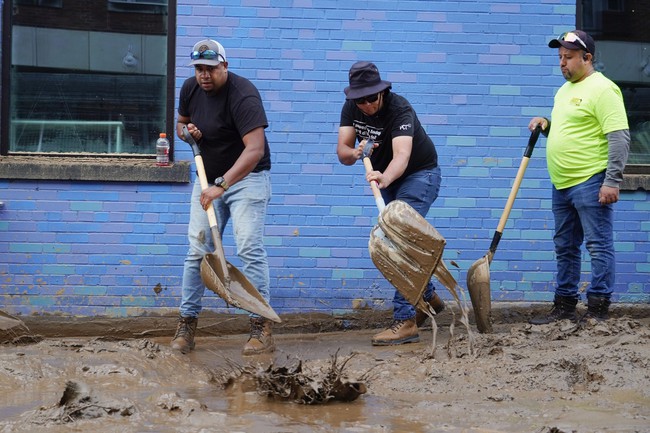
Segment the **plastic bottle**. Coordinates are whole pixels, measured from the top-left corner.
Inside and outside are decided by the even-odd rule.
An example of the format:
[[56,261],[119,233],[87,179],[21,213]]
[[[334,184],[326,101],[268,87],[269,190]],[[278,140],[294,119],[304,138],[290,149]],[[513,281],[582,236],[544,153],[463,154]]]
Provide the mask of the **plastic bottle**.
[[170,143],[166,137],[166,133],[160,133],[157,141],[156,142],[156,165],[161,166],[168,166],[170,162],[169,157]]

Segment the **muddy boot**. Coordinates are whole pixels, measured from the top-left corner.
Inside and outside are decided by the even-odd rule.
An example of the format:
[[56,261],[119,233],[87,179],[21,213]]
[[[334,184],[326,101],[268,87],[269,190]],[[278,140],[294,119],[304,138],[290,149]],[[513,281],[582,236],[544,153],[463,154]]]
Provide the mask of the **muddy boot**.
[[198,322],[198,318],[194,317],[185,317],[179,316],[179,319],[175,335],[171,342],[172,349],[177,350],[184,354],[188,353],[195,348],[194,338]]
[[389,328],[373,336],[371,343],[375,346],[397,345],[420,341],[419,340],[419,336],[415,318],[402,321],[394,320]]
[[[436,314],[441,313],[445,308],[445,304],[443,300],[439,297],[437,293],[434,292],[432,298],[426,302],[432,307]],[[421,327],[426,321],[429,316],[425,313],[417,309],[416,314],[416,323],[418,327]]]
[[247,342],[244,346],[242,353],[245,356],[271,352],[275,351],[275,346],[272,334],[272,321],[262,318],[250,318],[251,327],[250,336]]
[[543,316],[530,319],[529,323],[537,325],[546,324],[567,319],[575,323],[578,320],[576,312],[577,298],[555,295],[553,307],[550,312]]
[[609,317],[608,313],[611,302],[610,300],[603,297],[593,296],[588,295],[587,298],[588,303],[587,308],[587,312],[583,318],[583,319],[587,319],[591,318],[597,321],[606,321]]

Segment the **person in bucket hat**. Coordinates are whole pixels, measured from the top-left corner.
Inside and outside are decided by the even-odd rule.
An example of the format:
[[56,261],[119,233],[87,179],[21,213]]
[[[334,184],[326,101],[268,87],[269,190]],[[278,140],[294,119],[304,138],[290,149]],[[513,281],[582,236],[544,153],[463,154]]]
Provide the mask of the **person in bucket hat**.
[[[186,354],[195,347],[194,337],[205,289],[200,273],[200,265],[204,255],[214,251],[210,226],[205,210],[213,203],[221,235],[228,221],[232,221],[237,253],[243,264],[243,273],[268,303],[270,299],[270,277],[268,261],[263,238],[265,219],[271,195],[270,172],[271,164],[269,144],[265,133],[268,123],[259,91],[249,80],[230,71],[224,47],[216,40],[206,39],[197,42],[190,53],[189,65],[194,67],[194,76],[185,80],[180,91],[176,130],[179,137],[183,139],[182,127],[186,126],[200,148],[207,179],[211,186],[202,192],[198,176],[192,190],[188,233],[189,249],[184,262],[181,300],[177,330],[172,340],[172,348]],[[271,321],[250,313],[251,334],[243,349],[244,356],[273,351],[275,347],[271,332]]]
[[552,209],[555,225],[554,241],[557,266],[556,286],[553,305],[547,314],[529,320],[534,324],[546,324],[560,320],[579,321],[576,311],[581,281],[581,246],[584,240],[591,259],[591,284],[586,288],[587,310],[585,317],[601,321],[607,319],[615,280],[615,258],[613,234],[613,205],[619,200],[619,190],[628,156],[630,141],[629,127],[622,94],[618,86],[594,68],[595,44],[593,38],[583,30],[574,30],[562,34],[548,43],[548,47],[558,49],[560,69],[566,81],[556,93],[550,120],[544,117],[532,117],[528,126],[531,131],[540,126],[547,137],[546,158],[552,185]]
[[[358,61],[351,66],[348,76],[349,84],[344,90],[346,100],[342,108],[338,135],[337,156],[343,165],[354,165],[362,156],[362,150],[369,140],[374,140],[374,149],[370,157],[374,169],[366,176],[367,182],[376,181],[386,204],[396,199],[404,201],[425,217],[438,195],[441,181],[441,174],[436,149],[433,142],[421,124],[415,111],[407,99],[391,92],[392,82],[382,80],[377,65],[367,61]],[[423,325],[428,315],[417,310],[396,290],[393,300],[393,321],[387,329],[373,336],[371,341],[373,345],[397,345],[419,341],[418,326]],[[438,314],[445,306],[430,280],[423,296]]]

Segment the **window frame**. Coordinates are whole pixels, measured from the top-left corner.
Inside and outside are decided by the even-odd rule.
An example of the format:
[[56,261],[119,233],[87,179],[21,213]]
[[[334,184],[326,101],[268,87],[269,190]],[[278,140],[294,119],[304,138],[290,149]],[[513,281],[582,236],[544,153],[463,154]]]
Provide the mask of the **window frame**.
[[[160,170],[142,170],[148,166],[155,168],[155,153],[148,155],[89,154],[61,154],[57,153],[37,154],[25,152],[9,152],[9,143],[10,137],[9,124],[11,120],[10,105],[10,79],[12,52],[12,15],[14,0],[3,1],[2,12],[2,36],[3,47],[1,56],[0,105],[0,171],[3,179],[76,180],[128,181],[137,182],[149,181],[156,182],[181,182],[185,183],[190,181],[189,171],[190,163],[185,161],[174,162],[173,157],[175,130],[175,74],[176,22],[177,0],[168,0],[167,25],[167,55],[165,121],[171,146],[170,153],[171,166],[167,168],[164,176],[160,176]],[[58,162],[52,164],[53,159]]]

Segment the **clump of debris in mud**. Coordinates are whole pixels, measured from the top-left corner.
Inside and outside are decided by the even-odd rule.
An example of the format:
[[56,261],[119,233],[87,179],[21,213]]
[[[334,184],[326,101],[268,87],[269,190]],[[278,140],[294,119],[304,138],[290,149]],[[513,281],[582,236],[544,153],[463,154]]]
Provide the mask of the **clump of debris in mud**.
[[266,368],[248,365],[244,366],[227,359],[229,371],[216,372],[216,381],[220,382],[225,389],[240,389],[244,391],[257,391],[257,393],[274,399],[309,405],[323,404],[334,401],[349,402],[356,400],[359,396],[368,392],[364,381],[368,379],[370,371],[366,372],[358,381],[352,381],[347,378],[344,371],[347,363],[357,354],[353,353],[339,361],[338,350],[331,358],[329,365],[317,372],[310,371],[302,360],[297,360],[292,366],[277,366],[273,363]]
[[26,414],[25,420],[34,425],[66,424],[86,419],[93,419],[111,415],[117,415],[125,417],[135,414],[135,405],[127,400],[119,400],[98,395],[85,383],[78,381],[71,380],[66,383],[65,389],[58,403],[48,407],[42,407],[35,411]]

